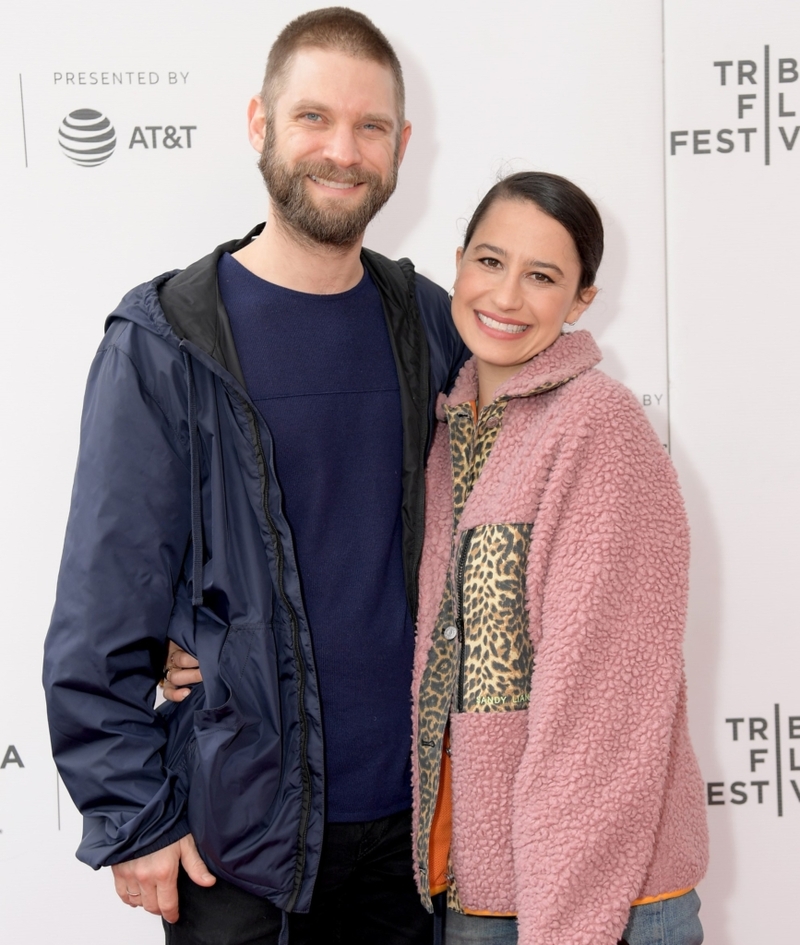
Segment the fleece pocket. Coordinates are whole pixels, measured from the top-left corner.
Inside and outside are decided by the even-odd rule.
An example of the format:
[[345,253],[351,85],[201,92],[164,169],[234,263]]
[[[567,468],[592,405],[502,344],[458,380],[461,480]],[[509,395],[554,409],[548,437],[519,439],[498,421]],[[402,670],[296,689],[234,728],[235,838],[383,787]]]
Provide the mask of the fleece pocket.
[[515,881],[512,839],[512,805],[514,781],[527,741],[529,709],[513,712],[452,714],[450,724],[452,779],[452,834],[451,859],[461,905],[467,909],[502,914],[516,913],[514,897]]

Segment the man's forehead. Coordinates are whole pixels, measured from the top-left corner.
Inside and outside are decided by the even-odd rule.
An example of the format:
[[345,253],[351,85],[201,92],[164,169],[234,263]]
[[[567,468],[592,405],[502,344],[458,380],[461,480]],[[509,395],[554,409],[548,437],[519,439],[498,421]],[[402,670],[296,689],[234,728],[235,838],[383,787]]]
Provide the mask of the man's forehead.
[[397,92],[393,73],[389,67],[375,60],[352,56],[340,51],[301,46],[289,59],[276,97],[283,106],[291,108],[305,104],[343,108],[368,114],[374,113],[396,120]]

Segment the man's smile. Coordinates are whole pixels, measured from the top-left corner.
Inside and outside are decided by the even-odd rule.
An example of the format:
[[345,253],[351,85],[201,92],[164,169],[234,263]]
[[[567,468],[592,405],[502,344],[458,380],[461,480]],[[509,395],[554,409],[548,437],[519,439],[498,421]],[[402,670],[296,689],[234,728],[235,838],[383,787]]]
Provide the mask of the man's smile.
[[358,181],[350,182],[323,178],[310,173],[309,177],[312,181],[321,186],[339,190],[353,190],[363,185],[363,182]]

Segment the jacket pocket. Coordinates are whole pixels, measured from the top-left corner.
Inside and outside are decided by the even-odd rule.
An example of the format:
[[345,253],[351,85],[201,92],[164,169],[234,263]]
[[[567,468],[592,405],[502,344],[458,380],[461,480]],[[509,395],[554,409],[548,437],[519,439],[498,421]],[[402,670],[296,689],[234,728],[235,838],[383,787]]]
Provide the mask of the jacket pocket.
[[[193,713],[194,745],[188,808],[190,827],[200,849],[214,871],[225,876],[239,875],[258,855],[281,807],[279,800],[283,768],[280,706],[274,642],[271,631],[263,625],[230,626],[220,657],[218,679],[229,695],[223,704],[197,710]],[[260,871],[266,869],[267,863],[259,862]]]

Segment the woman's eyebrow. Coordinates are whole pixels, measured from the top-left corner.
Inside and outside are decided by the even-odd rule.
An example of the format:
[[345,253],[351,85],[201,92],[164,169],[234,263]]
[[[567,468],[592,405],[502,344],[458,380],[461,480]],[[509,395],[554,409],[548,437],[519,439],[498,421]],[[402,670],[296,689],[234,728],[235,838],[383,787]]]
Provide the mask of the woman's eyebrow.
[[474,249],[479,250],[483,249],[492,252],[505,258],[507,255],[506,251],[502,249],[491,244],[485,243],[480,243]]
[[[564,273],[556,264],[540,260],[530,259],[525,261],[524,266],[534,268],[542,268],[549,269],[554,271],[563,277]],[[482,243],[475,246],[475,250],[487,250],[496,254],[504,258],[508,256],[507,252],[501,248],[487,243]]]
[[554,271],[563,277],[564,273],[556,264],[540,260],[531,259],[526,261],[525,264],[528,267],[541,269],[542,268]]

